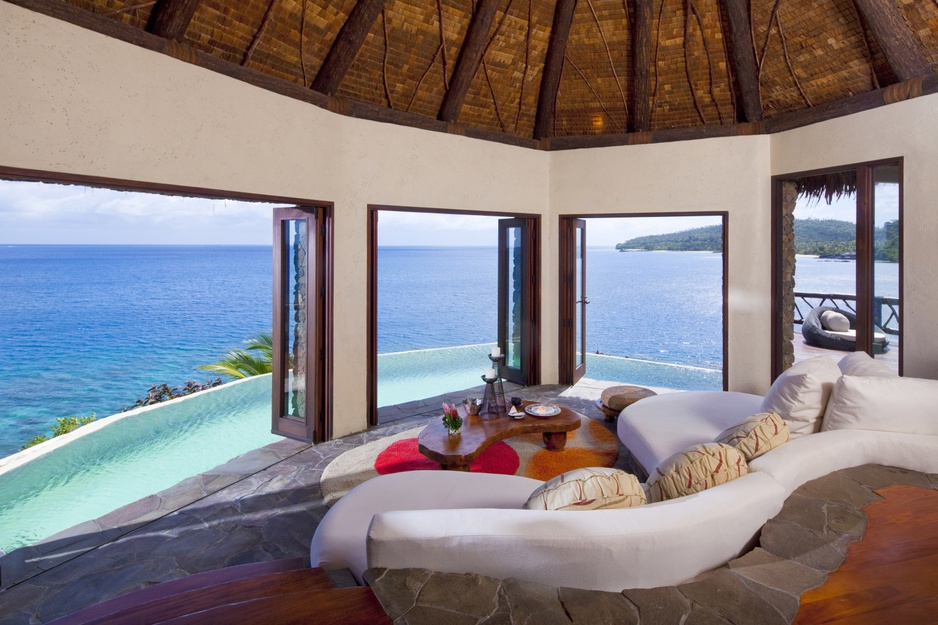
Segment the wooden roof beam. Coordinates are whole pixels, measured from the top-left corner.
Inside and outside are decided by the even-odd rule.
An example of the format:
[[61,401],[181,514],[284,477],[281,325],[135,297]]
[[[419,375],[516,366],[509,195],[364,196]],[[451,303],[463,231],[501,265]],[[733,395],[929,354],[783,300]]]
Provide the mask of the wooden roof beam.
[[167,39],[181,42],[199,4],[200,0],[157,0],[151,13],[146,29],[150,33]]
[[325,58],[323,63],[312,83],[311,89],[332,96],[337,92],[342,81],[352,64],[367,36],[385,5],[387,0],[359,0],[349,14]]
[[478,70],[488,43],[491,29],[499,5],[501,0],[480,0],[468,26],[467,33],[459,53],[449,88],[444,97],[438,116],[439,121],[456,122],[472,81]]
[[751,29],[751,22],[747,0],[723,0],[729,21],[732,56],[730,61],[733,65],[734,73],[740,90],[744,116],[746,122],[757,122],[763,120],[763,110],[761,98],[758,73]]
[[557,0],[555,8],[551,33],[541,80],[533,137],[536,141],[547,137],[555,116],[556,100],[565,57],[565,52],[577,0]]
[[651,95],[651,78],[649,70],[652,54],[653,6],[653,0],[635,0],[635,22],[633,28],[633,61],[632,70],[633,80],[632,103],[632,117],[629,121],[631,132],[642,132],[650,130]]
[[924,54],[921,43],[909,28],[899,9],[894,2],[881,0],[856,0],[856,5],[869,25],[875,38],[883,51],[895,75],[902,81],[933,73],[930,65]]

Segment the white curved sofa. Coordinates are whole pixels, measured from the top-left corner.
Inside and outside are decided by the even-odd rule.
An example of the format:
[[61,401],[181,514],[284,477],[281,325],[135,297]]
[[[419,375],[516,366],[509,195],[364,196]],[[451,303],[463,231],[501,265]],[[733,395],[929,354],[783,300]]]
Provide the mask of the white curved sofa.
[[[382,476],[361,484],[336,503],[317,528],[311,546],[311,564],[328,570],[348,568],[360,582],[367,568],[420,568],[453,573],[476,573],[498,578],[514,577],[555,586],[613,591],[678,584],[721,565],[751,548],[765,522],[779,513],[786,498],[801,484],[839,469],[873,463],[925,472],[938,472],[938,381],[921,381],[933,401],[898,401],[897,415],[911,407],[931,406],[929,415],[916,415],[912,425],[897,423],[897,429],[920,429],[924,432],[835,429],[802,435],[752,461],[747,475],[702,492],[672,500],[631,508],[564,512],[521,509],[540,482],[523,477],[455,472],[413,472]],[[713,391],[661,395],[639,401],[623,411],[617,428],[621,437],[646,468],[652,471],[672,447],[680,451],[695,444],[711,441],[725,428],[739,423],[762,407],[762,397]],[[872,398],[870,411],[885,409]],[[884,397],[880,403],[897,401],[896,397]],[[881,384],[904,384],[903,378]]]

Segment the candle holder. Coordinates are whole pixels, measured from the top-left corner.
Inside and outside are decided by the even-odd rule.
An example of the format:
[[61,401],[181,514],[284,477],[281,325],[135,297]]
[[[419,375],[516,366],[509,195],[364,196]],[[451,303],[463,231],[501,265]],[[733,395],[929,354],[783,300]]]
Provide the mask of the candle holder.
[[484,420],[491,420],[507,415],[507,407],[502,380],[500,374],[500,362],[504,359],[504,355],[494,356],[489,355],[488,358],[492,361],[495,374],[495,378],[489,378],[484,375],[481,377],[486,384],[479,416]]

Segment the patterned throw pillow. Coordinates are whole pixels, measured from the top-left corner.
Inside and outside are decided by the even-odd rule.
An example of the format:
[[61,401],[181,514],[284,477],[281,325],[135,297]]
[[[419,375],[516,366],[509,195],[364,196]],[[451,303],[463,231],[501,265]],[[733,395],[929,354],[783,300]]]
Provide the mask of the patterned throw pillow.
[[598,467],[576,469],[560,475],[546,482],[535,490],[522,508],[537,510],[586,510],[633,507],[644,504],[646,500],[642,485],[634,475],[618,469]]
[[780,416],[774,413],[761,413],[751,417],[742,423],[727,429],[717,436],[714,442],[729,445],[741,453],[747,462],[749,462],[770,450],[783,444],[788,441],[790,437],[788,425]]
[[672,456],[656,468],[648,482],[648,497],[651,502],[657,502],[689,495],[732,480],[748,473],[748,466],[744,457],[731,446],[720,443],[704,443]]

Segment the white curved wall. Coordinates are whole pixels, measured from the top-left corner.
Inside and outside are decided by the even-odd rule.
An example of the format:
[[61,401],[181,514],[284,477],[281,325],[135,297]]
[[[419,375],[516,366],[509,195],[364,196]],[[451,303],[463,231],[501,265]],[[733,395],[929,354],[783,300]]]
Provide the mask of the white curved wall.
[[770,175],[890,156],[906,156],[906,244],[904,325],[915,341],[906,342],[907,375],[938,376],[938,335],[931,333],[930,315],[938,301],[935,277],[938,212],[928,209],[938,195],[938,177],[929,177],[929,169],[938,159],[937,95],[773,136],[753,136],[548,153],[341,116],[0,1],[0,166],[329,201],[336,204],[336,285],[335,434],[341,435],[365,428],[366,205],[380,204],[542,214],[542,371],[545,384],[557,380],[557,215],[575,213],[729,211],[729,387],[736,391],[763,392],[770,383]]

